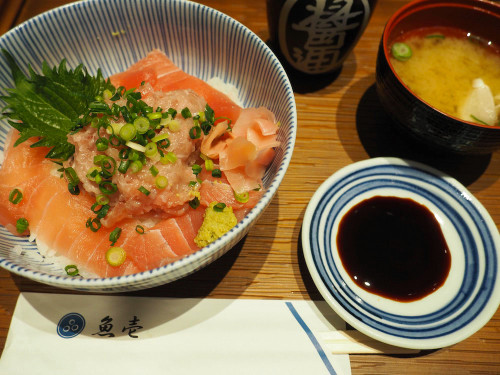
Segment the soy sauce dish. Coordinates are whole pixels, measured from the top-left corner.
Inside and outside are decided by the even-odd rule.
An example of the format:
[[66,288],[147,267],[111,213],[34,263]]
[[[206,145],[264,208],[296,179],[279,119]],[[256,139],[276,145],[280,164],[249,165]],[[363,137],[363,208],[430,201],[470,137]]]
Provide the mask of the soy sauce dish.
[[495,313],[500,303],[500,283],[498,264],[500,253],[500,237],[496,225],[486,210],[474,196],[456,180],[435,169],[419,163],[397,158],[376,158],[355,163],[336,172],[322,184],[313,196],[306,211],[302,228],[302,243],[306,263],[316,285],[324,298],[340,317],[356,329],[371,337],[388,344],[415,349],[435,349],[452,345],[473,334],[486,324]]

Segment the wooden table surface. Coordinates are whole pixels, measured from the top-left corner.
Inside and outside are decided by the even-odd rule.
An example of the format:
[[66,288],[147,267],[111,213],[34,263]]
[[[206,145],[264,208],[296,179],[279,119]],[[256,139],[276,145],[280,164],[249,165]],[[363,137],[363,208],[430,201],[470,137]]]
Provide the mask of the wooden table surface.
[[[304,212],[310,198],[321,183],[334,172],[351,163],[378,156],[395,156],[418,160],[443,170],[463,183],[488,210],[498,228],[500,220],[500,151],[491,155],[470,157],[451,157],[430,155],[394,133],[390,126],[390,121],[380,107],[374,88],[376,51],[384,26],[390,15],[408,1],[402,0],[379,0],[367,29],[344,65],[337,79],[309,92],[304,87],[295,86],[299,125],[294,155],[286,176],[277,194],[264,215],[243,240],[233,249],[220,259],[204,269],[181,280],[156,288],[133,293],[142,296],[214,297],[221,298],[322,299],[312,281],[303,258],[300,233]],[[470,338],[451,347],[409,355],[351,355],[352,374],[500,374],[500,309],[490,322]],[[0,352],[3,348],[19,291],[62,293],[68,292],[30,281],[0,269]],[[225,13],[247,26],[266,42],[269,36],[264,0],[204,0],[200,2]],[[64,0],[0,0],[0,34],[41,12],[69,2]]]

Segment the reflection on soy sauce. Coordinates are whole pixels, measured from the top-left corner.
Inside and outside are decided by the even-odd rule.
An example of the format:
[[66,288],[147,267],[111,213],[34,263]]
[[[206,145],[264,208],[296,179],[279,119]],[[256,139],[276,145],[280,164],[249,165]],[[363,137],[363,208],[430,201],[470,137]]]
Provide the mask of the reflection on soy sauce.
[[363,147],[370,157],[389,156],[404,158],[424,163],[450,175],[466,186],[470,185],[480,177],[486,171],[491,159],[491,154],[479,155],[462,155],[434,149],[414,139],[401,131],[395,126],[390,118],[384,111],[377,96],[375,84],[369,87],[361,98],[356,111],[356,124],[358,135]]

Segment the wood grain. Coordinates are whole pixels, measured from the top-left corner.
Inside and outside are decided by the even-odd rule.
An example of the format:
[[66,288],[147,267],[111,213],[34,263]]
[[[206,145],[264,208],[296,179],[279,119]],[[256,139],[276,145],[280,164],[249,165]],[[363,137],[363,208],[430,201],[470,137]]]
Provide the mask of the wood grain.
[[[317,299],[321,298],[309,275],[303,259],[300,232],[304,212],[310,198],[321,183],[334,172],[350,163],[378,156],[399,156],[423,162],[443,170],[462,182],[488,210],[498,227],[500,223],[500,152],[487,156],[465,157],[449,157],[430,154],[397,134],[380,106],[374,88],[375,58],[383,28],[390,15],[407,2],[402,0],[383,0],[378,2],[366,31],[345,63],[337,79],[308,93],[299,83],[295,86],[299,128],[292,162],[278,193],[264,215],[246,237],[233,249],[219,260],[195,274],[170,284],[131,294],[146,296],[162,296],[232,298]],[[471,337],[449,348],[408,355],[351,355],[352,374],[500,374],[500,310],[488,324]],[[4,345],[8,328],[19,291],[30,291],[68,293],[0,270],[0,351]],[[269,38],[264,0],[205,0],[200,2],[223,12],[246,25],[265,41]],[[43,11],[67,3],[62,0],[43,1],[25,0],[14,22],[19,23]],[[2,10],[7,2],[3,0],[0,4]]]
[[16,24],[18,15],[23,6],[24,1],[18,0],[0,0],[0,36],[6,32]]

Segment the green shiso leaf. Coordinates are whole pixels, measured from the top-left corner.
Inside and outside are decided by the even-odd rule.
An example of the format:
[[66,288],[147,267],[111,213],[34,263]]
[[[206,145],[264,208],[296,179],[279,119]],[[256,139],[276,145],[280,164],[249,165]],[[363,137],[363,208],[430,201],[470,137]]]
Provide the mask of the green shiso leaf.
[[75,152],[75,146],[67,141],[67,135],[81,126],[81,118],[87,116],[90,103],[107,88],[112,85],[104,79],[100,70],[95,77],[90,75],[84,66],[80,65],[73,70],[67,68],[65,59],[58,66],[51,69],[45,61],[42,66],[42,76],[37,73],[29,66],[29,77],[25,76],[8,51],[1,49],[12,72],[15,88],[7,90],[9,95],[0,97],[8,104],[2,113],[8,120],[9,124],[20,132],[20,137],[16,142],[16,146],[30,138],[35,137],[40,139],[30,147],[44,146],[51,148],[46,158],[61,160],[66,160]]

